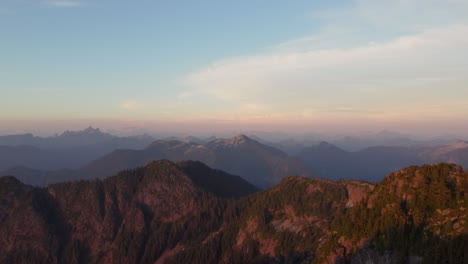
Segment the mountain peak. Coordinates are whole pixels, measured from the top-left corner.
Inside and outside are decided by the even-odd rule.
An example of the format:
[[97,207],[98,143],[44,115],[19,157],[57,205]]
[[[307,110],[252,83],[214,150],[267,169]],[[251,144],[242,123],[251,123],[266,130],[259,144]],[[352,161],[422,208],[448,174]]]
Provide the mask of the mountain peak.
[[235,146],[244,144],[250,142],[254,142],[254,140],[250,139],[250,138],[243,134],[240,134],[232,138],[226,139],[217,139],[209,143],[220,144],[224,146]]
[[63,132],[61,136],[74,135],[102,135],[106,134],[104,133],[98,128],[94,128],[91,126],[88,127],[83,130],[75,131],[66,130],[68,131]]
[[89,126],[89,127],[83,130],[82,132],[87,133],[101,133],[100,129],[98,128],[94,128],[91,126]]
[[338,147],[328,142],[324,141],[323,141],[319,143],[318,147],[321,149],[339,149]]
[[251,141],[251,139],[244,134],[240,134],[236,136],[235,136],[232,140],[236,142],[240,142]]

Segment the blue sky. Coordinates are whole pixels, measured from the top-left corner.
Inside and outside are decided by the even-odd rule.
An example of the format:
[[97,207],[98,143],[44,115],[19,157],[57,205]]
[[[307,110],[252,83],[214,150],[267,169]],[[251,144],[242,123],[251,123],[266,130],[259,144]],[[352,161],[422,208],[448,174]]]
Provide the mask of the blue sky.
[[174,129],[200,126],[199,130],[223,125],[228,129],[314,130],[385,129],[441,133],[447,130],[462,133],[468,130],[468,86],[468,0],[322,1],[180,1],[60,0],[2,0],[0,7],[0,119],[4,125],[3,130],[24,129],[39,125],[59,129],[78,124],[90,124],[115,128],[122,126],[139,126],[156,129],[163,124]]

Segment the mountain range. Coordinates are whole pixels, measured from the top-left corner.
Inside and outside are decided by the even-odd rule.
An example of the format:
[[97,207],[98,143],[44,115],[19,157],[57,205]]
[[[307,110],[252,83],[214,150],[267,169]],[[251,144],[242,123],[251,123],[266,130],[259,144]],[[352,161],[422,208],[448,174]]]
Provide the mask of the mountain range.
[[430,145],[406,147],[390,146],[376,146],[353,152],[344,150],[336,146],[326,142],[322,142],[315,146],[305,148],[296,156],[312,169],[318,176],[329,179],[360,179],[377,182],[389,173],[411,165],[418,165],[445,162],[455,163],[467,168],[468,166],[468,142],[463,141],[460,141],[445,145]]
[[[242,134],[229,139],[186,137],[171,137],[156,141],[150,136],[130,137],[118,137],[102,132],[98,129],[88,128],[82,131],[72,132],[68,131],[58,136],[42,138],[32,136],[10,136],[0,137],[0,142],[8,145],[0,145],[0,175],[15,175],[23,182],[37,186],[46,186],[47,184],[82,179],[103,178],[114,174],[123,169],[139,167],[152,160],[167,159],[172,161],[195,160],[200,161],[210,166],[241,177],[261,188],[272,186],[288,175],[315,176],[328,179],[359,179],[378,183],[386,174],[408,166],[444,162],[456,163],[468,168],[468,142],[458,141],[449,144],[437,145],[429,144],[405,146],[374,146],[355,151],[348,151],[326,142],[303,148],[295,155],[289,155],[275,147],[276,143],[267,142],[256,136],[248,137]],[[398,135],[384,133],[380,137],[394,138]],[[29,143],[34,145],[15,145],[21,143]]]
[[126,137],[120,137],[105,133],[96,128],[89,127],[81,131],[66,131],[59,135],[48,137],[38,137],[31,134],[13,135],[0,136],[0,170],[5,170],[17,166],[23,166],[38,170],[77,169],[93,160],[118,148],[142,149],[151,143],[155,139],[147,135]]
[[131,136],[120,137],[107,133],[103,132],[98,128],[89,127],[79,131],[70,131],[68,130],[58,135],[43,137],[35,136],[31,133],[14,135],[6,135],[0,136],[0,145],[5,146],[19,146],[26,145],[44,149],[63,149],[87,146],[102,146],[111,145],[115,147],[120,145],[125,146],[125,145],[132,146],[146,146],[147,142],[151,142],[155,139],[149,135]]
[[210,168],[198,162],[175,163],[163,160],[152,162],[141,168],[125,170],[107,179],[56,184],[43,188],[28,186],[11,177],[0,177],[0,263],[264,263],[466,263],[468,242],[467,196],[468,174],[459,166],[452,164],[413,166],[394,172],[377,184],[358,181],[333,181],[300,177],[287,177],[273,187],[260,192],[242,179]]
[[289,156],[281,151],[259,143],[242,134],[230,139],[218,139],[211,141],[204,145],[191,142],[188,143],[174,140],[169,141],[159,140],[155,141],[143,150],[118,149],[93,161],[77,170],[62,171],[63,175],[61,180],[55,177],[60,174],[56,171],[42,172],[44,182],[38,183],[34,177],[34,171],[28,170],[23,167],[17,167],[2,173],[2,175],[10,174],[15,175],[25,182],[43,186],[48,183],[76,179],[82,179],[103,178],[114,174],[123,169],[139,167],[152,160],[165,159],[173,161],[193,160],[200,161],[214,168],[220,169],[232,174],[240,176],[257,186],[262,188],[273,185],[288,175],[300,175],[307,176],[311,175],[304,165],[298,160]]
[[[30,154],[31,158],[21,153],[14,155],[6,150],[4,163],[14,164],[14,161],[18,161],[19,166],[14,166],[1,172],[0,175],[14,175],[27,184],[38,186],[46,186],[47,184],[82,179],[103,178],[114,174],[121,170],[145,165],[149,161],[161,159],[167,159],[173,161],[193,160],[200,161],[212,167],[226,171],[232,174],[240,176],[259,187],[271,186],[281,180],[283,176],[294,175],[312,176],[312,174],[301,161],[286,154],[279,150],[260,143],[244,135],[239,135],[230,139],[213,139],[205,144],[195,143],[192,138],[184,142],[177,140],[155,140],[144,149],[120,149],[114,150],[76,169],[47,170],[47,164],[43,159],[49,159],[51,155],[43,156],[41,151],[34,155]],[[21,148],[5,146],[4,148]],[[37,163],[42,165],[31,166]],[[62,155],[56,155],[59,159]],[[32,149],[36,147],[27,147]]]

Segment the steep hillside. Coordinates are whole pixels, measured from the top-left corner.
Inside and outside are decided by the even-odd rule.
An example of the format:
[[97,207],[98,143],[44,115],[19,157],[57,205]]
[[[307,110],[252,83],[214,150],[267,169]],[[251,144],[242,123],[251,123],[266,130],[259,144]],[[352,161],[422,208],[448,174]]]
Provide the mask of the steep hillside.
[[428,165],[420,167],[409,167],[391,174],[377,185],[359,181],[332,181],[299,177],[287,177],[274,187],[237,200],[227,200],[220,197],[238,197],[256,191],[240,179],[209,168],[199,162],[184,162],[176,164],[168,161],[156,161],[138,169],[124,171],[104,180],[85,181],[53,185],[43,189],[27,186],[11,177],[0,177],[0,263],[228,263],[462,263],[467,260],[468,232],[467,205],[468,175],[458,166],[451,164]]
[[[230,216],[222,216],[231,202],[227,200],[221,200],[214,195],[229,197],[238,197],[256,190],[253,186],[238,178],[216,171],[211,171],[199,163],[184,163],[179,165],[166,161],[156,161],[140,169],[124,171],[103,181],[78,182],[53,185],[45,189],[39,189],[26,186],[11,177],[0,177],[0,263],[140,263],[152,263],[165,255],[171,255],[174,248],[181,250],[187,245],[203,241],[211,231],[219,228],[223,220],[228,221]],[[205,192],[205,183],[211,181],[213,177],[227,177],[227,182],[220,181],[217,190],[208,185]],[[230,190],[227,195],[222,190]],[[210,173],[206,175],[197,175],[201,173]]]
[[468,244],[468,221],[467,217],[468,195],[468,173],[463,172],[461,167],[451,164],[441,164],[437,165],[427,165],[420,167],[409,167],[391,174],[375,187],[363,201],[357,204],[346,211],[344,216],[333,224],[335,234],[330,238],[327,250],[335,255],[337,248],[343,248],[348,255],[343,256],[344,260],[369,258],[376,263],[382,262],[386,259],[392,260],[391,263],[404,263],[411,259],[417,263],[462,263],[467,260]]

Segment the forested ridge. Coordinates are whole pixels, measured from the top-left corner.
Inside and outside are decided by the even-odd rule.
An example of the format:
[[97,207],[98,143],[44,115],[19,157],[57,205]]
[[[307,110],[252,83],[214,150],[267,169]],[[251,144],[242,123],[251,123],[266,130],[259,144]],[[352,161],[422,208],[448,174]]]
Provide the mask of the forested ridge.
[[378,184],[346,180],[335,182],[327,180],[298,177],[286,177],[277,185],[261,192],[240,178],[211,169],[198,162],[173,163],[168,161],[155,161],[139,169],[127,170],[105,180],[83,181],[52,185],[45,188],[35,188],[23,184],[12,177],[0,177],[0,263],[408,263],[466,263],[468,248],[467,204],[468,174],[459,166],[452,164],[441,164],[409,167],[391,174]]

